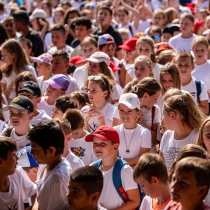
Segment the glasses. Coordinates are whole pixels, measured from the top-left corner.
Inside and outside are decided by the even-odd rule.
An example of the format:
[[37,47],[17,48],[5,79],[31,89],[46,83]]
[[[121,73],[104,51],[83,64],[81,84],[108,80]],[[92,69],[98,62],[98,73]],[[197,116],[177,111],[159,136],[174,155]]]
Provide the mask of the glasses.
[[90,81],[100,81],[101,80],[105,86],[107,86],[102,76],[99,75],[95,76],[91,75],[93,76],[89,76],[88,79]]
[[159,40],[160,39],[160,35],[155,35],[150,37],[154,40]]

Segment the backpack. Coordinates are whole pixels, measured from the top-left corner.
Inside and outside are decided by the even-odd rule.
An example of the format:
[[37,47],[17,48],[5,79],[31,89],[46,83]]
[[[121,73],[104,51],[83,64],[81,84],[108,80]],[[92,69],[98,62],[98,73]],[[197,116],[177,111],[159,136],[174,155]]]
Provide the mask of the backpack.
[[200,103],[200,95],[202,91],[201,82],[200,80],[195,80],[196,87],[197,93],[197,101],[199,105]]
[[[119,157],[114,166],[113,172],[112,175],[112,180],[115,188],[118,194],[125,204],[128,200],[128,198],[127,194],[122,185],[121,174],[121,170],[123,166],[129,164],[124,160],[121,158],[123,157]],[[99,168],[102,163],[102,160],[100,159],[93,163],[92,166]],[[138,184],[138,188],[140,196],[140,205],[142,201],[145,196],[145,194],[141,192],[140,187]],[[138,210],[140,206],[136,208],[136,210]]]

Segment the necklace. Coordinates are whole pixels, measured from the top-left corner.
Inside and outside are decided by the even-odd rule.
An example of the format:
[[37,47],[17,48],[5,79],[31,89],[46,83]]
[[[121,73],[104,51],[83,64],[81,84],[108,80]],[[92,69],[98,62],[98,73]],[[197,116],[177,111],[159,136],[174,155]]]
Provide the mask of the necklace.
[[129,148],[133,137],[135,132],[136,128],[134,130],[132,135],[128,146],[127,147],[127,142],[125,137],[124,126],[123,129],[123,133],[126,146],[126,153],[129,154],[130,152]]

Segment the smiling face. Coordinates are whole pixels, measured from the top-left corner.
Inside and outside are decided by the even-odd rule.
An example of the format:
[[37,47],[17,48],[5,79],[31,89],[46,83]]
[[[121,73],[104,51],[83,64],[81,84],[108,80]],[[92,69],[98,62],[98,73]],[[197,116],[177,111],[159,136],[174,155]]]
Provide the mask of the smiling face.
[[192,63],[191,59],[189,58],[179,58],[176,60],[176,64],[178,68],[181,78],[184,77],[191,77],[191,71],[193,70],[194,66]]
[[149,77],[152,72],[152,69],[148,66],[146,62],[142,61],[138,61],[138,62],[134,64],[135,74],[136,77],[139,81],[146,77]]
[[162,73],[162,85],[163,87],[166,91],[171,88],[174,88],[174,84],[172,76],[168,73],[164,73],[163,75]]

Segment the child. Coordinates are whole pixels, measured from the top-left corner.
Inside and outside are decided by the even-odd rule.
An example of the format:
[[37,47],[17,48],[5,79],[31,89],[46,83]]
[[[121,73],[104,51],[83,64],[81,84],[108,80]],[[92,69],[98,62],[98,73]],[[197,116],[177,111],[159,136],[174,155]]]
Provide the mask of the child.
[[24,96],[17,96],[17,97],[13,99],[9,106],[4,107],[3,111],[5,111],[9,110],[10,112],[10,122],[12,126],[13,127],[6,128],[2,131],[1,136],[7,136],[13,139],[17,144],[17,149],[19,149],[29,144],[29,142],[27,138],[26,137],[28,133],[32,127],[29,122],[33,119],[34,114],[33,113],[34,107],[32,101],[28,98]]
[[37,105],[38,109],[43,110],[45,110],[50,117],[53,110],[53,107],[56,100],[59,96],[64,95],[66,90],[68,89],[70,82],[67,76],[62,74],[57,74],[45,81],[48,85],[46,89],[46,96],[42,97],[39,104]]
[[37,83],[32,81],[25,81],[27,82],[23,82],[20,87],[18,93],[18,95],[20,95],[28,97],[32,102],[34,106],[34,108],[33,112],[34,116],[32,120],[31,119],[31,124],[34,125],[35,125],[44,120],[49,120],[52,118],[50,117],[49,117],[45,111],[46,110],[38,110],[37,107],[38,103],[40,103],[41,97],[41,91]]
[[141,204],[140,210],[153,209],[164,209],[166,205],[170,202],[171,198],[170,193],[170,189],[168,179],[167,169],[165,164],[164,162],[158,154],[143,154],[140,158],[134,170],[133,176],[135,181],[138,183],[141,188],[141,191],[145,193],[147,195],[143,200]]
[[31,148],[31,154],[36,160],[38,164],[41,164],[38,169],[37,178],[36,185],[37,183],[37,197],[36,208],[42,208],[46,210],[56,210],[60,208],[66,200],[66,195],[68,191],[69,176],[72,171],[70,164],[64,159],[62,159],[62,156],[64,148],[64,136],[59,124],[51,120],[47,121],[43,121],[32,128],[26,137],[30,140]]
[[76,91],[74,92],[70,95],[70,96],[72,100],[76,103],[77,107],[77,109],[81,110],[84,106],[86,106],[87,103],[90,104],[89,97],[88,99],[88,94],[86,92],[82,91]]
[[194,18],[194,16],[190,14],[186,13],[184,13],[183,15],[182,13],[180,20],[180,24],[181,34],[179,34],[173,37],[169,40],[169,44],[175,48],[177,52],[190,51],[190,47],[193,40],[196,36],[197,35],[193,34]]
[[64,118],[68,120],[71,126],[71,130],[72,138],[70,142],[69,143],[68,147],[71,151],[72,152],[83,161],[85,165],[91,165],[89,164],[95,160],[96,160],[95,154],[93,152],[92,144],[90,143],[85,142],[85,137],[89,134],[88,132],[84,130],[84,119],[81,112],[79,110],[75,109],[68,109],[64,115]]
[[1,208],[2,210],[15,209],[24,209],[24,201],[25,197],[30,197],[32,201],[32,206],[33,208],[35,198],[36,196],[36,186],[28,177],[22,168],[18,166],[17,165],[18,158],[16,154],[17,148],[15,141],[14,141],[8,137],[1,136],[0,139],[0,195],[0,202]]
[[199,108],[203,113],[207,115],[209,112],[208,100],[209,98],[207,92],[206,86],[205,85],[202,81],[198,80],[191,76],[191,73],[194,68],[194,63],[193,58],[191,54],[187,52],[180,52],[177,56],[175,60],[177,66],[179,70],[181,79],[181,89],[186,91],[190,93],[193,97],[194,99],[197,103],[199,107]]
[[57,25],[54,25],[51,29],[52,42],[54,46],[49,49],[48,52],[49,54],[54,55],[52,54],[58,50],[61,50],[66,52],[68,55],[69,56],[70,56],[73,50],[73,48],[68,45],[66,45],[66,38],[67,40],[66,30],[64,26],[60,24],[55,24]]
[[118,29],[118,31],[122,39],[122,43],[125,43],[128,39],[129,41],[129,30],[125,28],[122,28]]
[[153,40],[155,44],[157,44],[161,42],[162,30],[159,26],[152,26],[149,31],[148,34]]
[[83,161],[78,157],[71,151],[68,149],[68,145],[72,138],[71,127],[71,126],[68,120],[62,117],[58,119],[54,119],[55,122],[59,124],[63,133],[64,137],[64,151],[62,156],[69,162],[73,171],[78,168],[83,167],[84,165]]
[[138,161],[140,156],[145,153],[150,151],[151,147],[151,134],[149,130],[137,124],[137,122],[140,117],[140,103],[138,98],[136,94],[131,93],[128,93],[121,95],[119,102],[118,108],[120,117],[122,124],[115,127],[114,128],[118,133],[120,138],[120,142],[121,142],[118,149],[119,153],[119,157],[120,155],[131,167],[135,167]]
[[[112,177],[114,167],[116,163],[122,162],[122,159],[117,157],[116,152],[119,146],[120,142],[119,136],[116,130],[109,126],[101,126],[92,134],[86,136],[85,141],[89,142],[93,142],[93,149],[95,154],[97,157],[102,159],[92,164],[93,166],[97,166],[102,172],[104,177],[104,186],[101,195],[99,199],[99,203],[108,209],[116,209],[118,208],[133,209],[137,208],[140,202],[140,198],[137,186],[133,179],[133,171],[131,167],[126,164],[122,166],[119,176],[120,176],[122,184],[121,185],[122,191],[126,194],[126,198],[124,201],[119,194],[118,189],[115,188]],[[108,198],[108,197],[112,199],[112,203]]]
[[209,178],[210,174],[210,165],[209,160],[202,159],[197,157],[187,157],[177,163],[175,167],[175,171],[172,180],[171,187],[171,191],[172,201],[166,206],[165,210],[180,209],[196,209],[209,210],[210,206],[204,205],[203,201],[207,194],[210,186],[210,182]]
[[22,47],[25,52],[26,55],[29,59],[30,61],[30,57],[32,53],[32,43],[29,39],[25,38],[19,38],[18,40]]
[[170,165],[175,159],[180,149],[187,144],[191,143],[195,143],[195,141],[198,135],[199,129],[203,120],[203,115],[199,110],[194,100],[191,95],[187,92],[182,91],[180,94],[176,94],[172,95],[165,100],[163,106],[163,110],[164,120],[166,125],[168,129],[164,134],[161,140],[160,147],[160,155],[165,161],[168,170]]
[[[72,209],[77,210],[83,209],[94,210],[105,210],[104,208],[99,205],[97,205],[103,186],[103,176],[100,170],[92,166],[86,166],[77,169],[71,173],[70,178],[69,187],[69,191],[67,195],[68,201],[68,203],[65,203],[60,210],[68,210]],[[80,194],[74,194],[75,191],[79,193]]]
[[18,42],[18,41],[12,39],[7,41],[1,46],[2,56],[5,63],[5,65],[1,67],[1,69],[3,73],[3,77],[1,81],[1,85],[2,91],[8,100],[9,103],[15,96],[15,92],[13,89],[14,81],[16,76],[21,72],[26,70],[31,71],[34,75],[36,78],[36,73],[34,68],[31,66],[29,66],[29,62],[21,46]]
[[75,109],[77,108],[77,104],[69,97],[71,96],[67,96],[63,95],[65,96],[60,96],[55,102],[52,113],[51,115],[53,119],[56,118],[62,118],[65,112],[69,109]]

